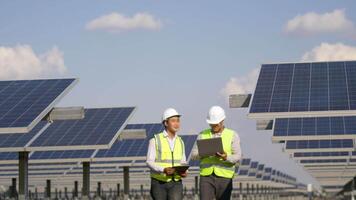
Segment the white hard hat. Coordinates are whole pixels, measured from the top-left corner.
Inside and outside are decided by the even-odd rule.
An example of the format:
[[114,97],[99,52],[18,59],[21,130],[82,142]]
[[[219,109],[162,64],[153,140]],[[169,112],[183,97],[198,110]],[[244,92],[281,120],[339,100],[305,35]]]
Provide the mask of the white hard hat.
[[206,120],[208,124],[217,124],[224,120],[226,118],[224,109],[219,106],[214,106],[212,107],[211,107],[208,113],[207,120]]
[[169,118],[176,116],[180,117],[181,116],[176,110],[172,108],[169,108],[165,110],[162,117],[162,121],[164,121],[168,119]]

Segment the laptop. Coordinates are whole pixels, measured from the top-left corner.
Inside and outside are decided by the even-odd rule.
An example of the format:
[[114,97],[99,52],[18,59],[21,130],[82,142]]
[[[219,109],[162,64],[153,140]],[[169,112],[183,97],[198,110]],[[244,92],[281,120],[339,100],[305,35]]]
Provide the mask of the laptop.
[[222,139],[221,137],[217,137],[215,138],[207,139],[203,139],[197,140],[197,144],[198,148],[199,156],[203,157],[206,156],[212,156],[216,155],[217,152],[221,152],[220,153],[224,152],[223,148]]

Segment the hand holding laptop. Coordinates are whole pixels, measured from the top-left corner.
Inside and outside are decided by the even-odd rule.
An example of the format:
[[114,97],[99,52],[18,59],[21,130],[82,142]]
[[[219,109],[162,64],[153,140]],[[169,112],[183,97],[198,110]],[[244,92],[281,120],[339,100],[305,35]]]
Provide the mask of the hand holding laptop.
[[197,140],[197,143],[199,155],[201,157],[216,156],[220,157],[224,159],[226,156],[226,154],[223,149],[223,146],[221,137],[216,137],[218,138],[204,139]]

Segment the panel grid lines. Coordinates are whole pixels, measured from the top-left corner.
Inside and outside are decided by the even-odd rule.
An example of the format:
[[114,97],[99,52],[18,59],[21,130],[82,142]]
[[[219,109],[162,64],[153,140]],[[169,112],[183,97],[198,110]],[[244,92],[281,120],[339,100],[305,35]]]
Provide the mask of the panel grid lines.
[[259,77],[251,104],[250,113],[269,113],[315,111],[335,111],[356,110],[356,79],[356,61],[348,61],[346,62],[328,62],[275,64],[264,64],[261,68]]

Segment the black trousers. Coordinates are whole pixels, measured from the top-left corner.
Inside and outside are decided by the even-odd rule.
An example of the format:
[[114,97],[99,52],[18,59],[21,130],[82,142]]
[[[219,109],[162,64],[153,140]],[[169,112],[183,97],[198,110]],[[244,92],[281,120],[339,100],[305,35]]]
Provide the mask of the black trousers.
[[153,178],[151,178],[151,191],[150,191],[152,199],[155,200],[182,200],[183,198],[183,186],[182,181],[177,181],[165,182],[157,180]]
[[203,200],[212,200],[216,199],[217,200],[230,200],[231,198],[232,189],[233,189],[232,179],[228,178],[219,177],[214,174],[207,176],[200,176],[200,199]]

